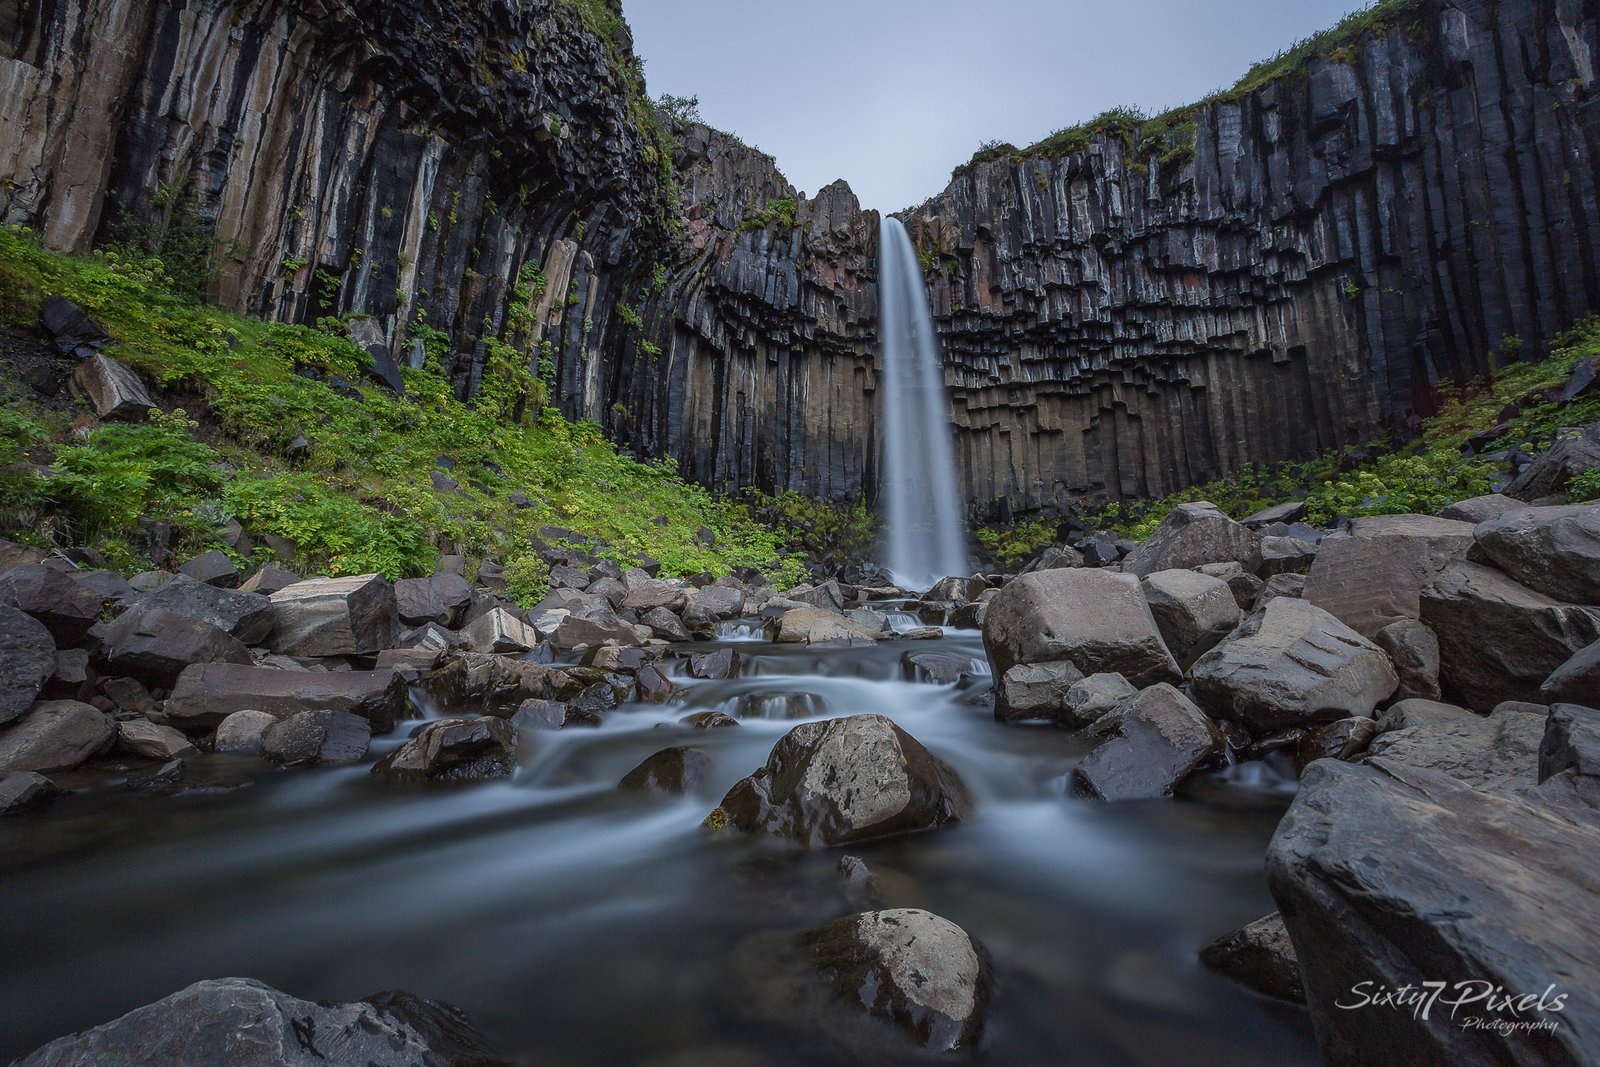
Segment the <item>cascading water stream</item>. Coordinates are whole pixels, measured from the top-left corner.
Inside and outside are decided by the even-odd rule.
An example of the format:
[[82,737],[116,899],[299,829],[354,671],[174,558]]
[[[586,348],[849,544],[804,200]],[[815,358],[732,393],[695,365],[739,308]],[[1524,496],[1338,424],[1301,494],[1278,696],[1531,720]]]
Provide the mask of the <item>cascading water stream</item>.
[[908,234],[898,219],[884,218],[880,231],[879,335],[882,367],[883,436],[880,498],[884,501],[886,566],[897,585],[925,590],[941,577],[968,573],[969,566],[949,416],[949,405],[921,269]]

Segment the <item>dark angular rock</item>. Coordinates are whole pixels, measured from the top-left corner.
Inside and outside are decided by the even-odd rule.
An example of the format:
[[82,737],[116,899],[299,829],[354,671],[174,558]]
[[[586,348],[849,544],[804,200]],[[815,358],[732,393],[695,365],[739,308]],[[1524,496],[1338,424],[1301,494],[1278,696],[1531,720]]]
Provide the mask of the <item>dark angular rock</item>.
[[1114,735],[1091,751],[1073,772],[1073,787],[1078,794],[1109,801],[1169,797],[1184,778],[1222,750],[1223,740],[1216,728],[1196,706],[1172,686],[1164,683],[1145,689],[1106,717],[1114,721],[1094,729]]
[[197,750],[183,734],[173,728],[156,724],[144,719],[133,719],[116,722],[116,745],[118,749],[141,757],[166,761],[197,754]]
[[1556,443],[1530,463],[1505,489],[1505,494],[1527,502],[1563,494],[1572,479],[1586,472],[1600,467],[1600,421],[1580,428],[1563,430]]
[[619,784],[620,788],[641,791],[659,795],[673,795],[696,792],[704,785],[712,765],[711,757],[704,750],[690,747],[672,747],[656,753],[649,757],[625,776]]
[[1139,690],[1118,673],[1100,673],[1085,678],[1070,686],[1064,696],[1060,713],[1062,722],[1066,725],[1079,728],[1091,726],[1138,694]]
[[69,647],[80,643],[99,619],[103,604],[99,595],[73,581],[65,572],[43,564],[18,566],[0,575],[0,605],[18,608],[45,626],[60,647]]
[[1307,507],[1302,501],[1290,501],[1276,505],[1270,506],[1254,513],[1239,521],[1246,527],[1255,530],[1278,523],[1289,524],[1299,521],[1306,515]]
[[253,710],[241,710],[229,715],[217,726],[211,742],[212,750],[219,753],[259,754],[263,747],[266,731],[279,720],[269,713]]
[[684,642],[691,639],[691,635],[677,615],[664,607],[652,607],[640,613],[640,623],[650,628],[656,636],[668,641],[677,642]]
[[371,722],[361,716],[341,711],[299,711],[265,729],[261,753],[267,759],[290,766],[351,763],[360,761],[366,754],[372,732]]
[[1473,526],[1422,515],[1383,515],[1359,518],[1352,524],[1349,534],[1325,538],[1305,582],[1304,597],[1368,639],[1394,621],[1419,618],[1421,590],[1450,565],[1464,558],[1473,540]]
[[1205,965],[1265,995],[1298,1003],[1304,1003],[1305,993],[1298,960],[1281,914],[1274,912],[1214,941],[1200,952],[1200,959]]
[[304,710],[349,712],[369,721],[376,732],[388,732],[409,704],[404,679],[395,671],[300,672],[229,664],[197,664],[184,669],[163,709],[167,718],[176,726],[193,731],[211,729],[237,710],[260,710],[282,719]]
[[1496,493],[1467,499],[1448,506],[1439,512],[1439,518],[1468,522],[1475,525],[1527,506],[1524,502],[1511,497]]
[[56,669],[56,648],[53,637],[43,624],[16,608],[0,603],[0,726],[10,723],[26,713]]
[[269,643],[274,651],[293,656],[322,657],[371,653],[392,647],[399,634],[394,587],[380,575],[369,574],[349,577],[308,579],[279,590],[270,597],[275,620]]
[[1538,759],[1538,786],[1529,793],[1531,797],[1577,809],[1600,809],[1600,709],[1565,703],[1553,705],[1546,720],[1545,732],[1541,740]]
[[107,628],[105,639],[106,662],[111,669],[157,687],[170,688],[185,668],[195,663],[230,663],[248,665],[254,663],[250,653],[243,644],[223,630],[206,622],[159,610],[127,613]]
[[1211,502],[1181,503],[1169,513],[1154,533],[1130,553],[1124,561],[1124,572],[1142,577],[1159,571],[1194,568],[1206,564],[1231,561],[1247,564],[1256,552],[1259,539],[1255,533],[1228,517]]
[[51,336],[53,344],[61,354],[83,358],[112,343],[111,339],[102,327],[89,318],[85,311],[70,299],[52,295],[41,304],[40,321],[45,332]]
[[299,575],[272,564],[266,564],[244,581],[240,588],[247,592],[257,593],[267,596],[302,580]]
[[157,401],[143,381],[134,370],[121,362],[99,353],[92,353],[74,369],[67,382],[70,395],[87,403],[98,418],[107,421],[142,419],[157,406]]
[[110,717],[91,705],[69,700],[40,702],[23,717],[0,729],[0,771],[30,771],[46,773],[70,769],[109,749],[116,736],[116,730]]
[[736,727],[740,725],[737,719],[723,712],[712,710],[706,710],[681,717],[679,722],[698,730],[704,730]]
[[1034,719],[1061,720],[1067,692],[1083,678],[1081,672],[1068,660],[1038,664],[1019,664],[1006,671],[995,686],[994,715],[997,721],[1008,722]]
[[975,666],[971,656],[959,653],[940,651],[916,651],[901,654],[900,661],[902,675],[909,680],[938,685],[956,684],[973,676]]
[[1438,639],[1428,627],[1417,621],[1406,619],[1390,624],[1378,632],[1373,640],[1390,658],[1400,678],[1400,684],[1395,694],[1397,700],[1416,698],[1438,700],[1441,696],[1439,680],[1440,656]]
[[1143,591],[1162,638],[1182,670],[1188,670],[1198,658],[1228,635],[1241,619],[1241,612],[1228,585],[1220,579],[1189,570],[1169,570],[1152,573],[1142,580]]
[[1600,704],[1600,640],[1582,648],[1553,672],[1540,687],[1540,699],[1547,704],[1563,703]]
[[692,655],[689,660],[688,671],[690,677],[711,680],[729,679],[739,677],[743,658],[732,648],[722,648],[711,652]]
[[376,764],[371,773],[377,777],[395,780],[466,781],[511,777],[517,766],[517,733],[513,723],[501,718],[481,717],[472,719],[440,719],[427,723],[418,734]]
[[1181,673],[1158,631],[1137,577],[1100,570],[1075,569],[1043,571],[1021,576],[1001,590],[990,603],[984,626],[984,645],[997,677],[1017,664],[1069,660],[1081,673],[1117,672],[1140,686],[1181,679]]
[[1295,747],[1295,763],[1301,770],[1314,760],[1328,758],[1348,760],[1366,750],[1379,731],[1378,723],[1369,717],[1358,716],[1339,720],[1303,733]]
[[239,587],[242,577],[229,558],[219,550],[213,550],[196,557],[179,567],[179,572],[213,587],[230,589]]
[[176,575],[153,590],[145,593],[128,606],[127,613],[163,610],[206,622],[227,632],[246,645],[258,645],[264,641],[272,628],[274,616],[272,602],[267,597],[254,592],[218,589],[183,575]]
[[1481,523],[1475,530],[1476,541],[1469,552],[1468,559],[1497,568],[1530,589],[1567,603],[1600,605],[1600,503],[1568,506],[1524,508]]
[[38,773],[29,771],[0,771],[0,816],[18,814],[58,791],[50,779]]
[[403,579],[393,583],[398,616],[407,626],[419,626],[432,621],[449,628],[457,625],[474,599],[474,588],[461,576],[446,571],[426,578]]

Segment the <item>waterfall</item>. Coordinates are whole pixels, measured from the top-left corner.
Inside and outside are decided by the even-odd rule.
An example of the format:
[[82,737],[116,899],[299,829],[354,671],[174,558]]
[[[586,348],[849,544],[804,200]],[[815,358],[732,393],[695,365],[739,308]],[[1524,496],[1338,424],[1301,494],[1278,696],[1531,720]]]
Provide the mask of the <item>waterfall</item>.
[[944,575],[966,575],[969,567],[949,416],[949,402],[943,382],[940,359],[920,266],[907,232],[898,220],[885,217],[880,228],[879,335],[882,369],[880,388],[883,418],[880,500],[884,502],[886,566],[897,585],[924,590]]

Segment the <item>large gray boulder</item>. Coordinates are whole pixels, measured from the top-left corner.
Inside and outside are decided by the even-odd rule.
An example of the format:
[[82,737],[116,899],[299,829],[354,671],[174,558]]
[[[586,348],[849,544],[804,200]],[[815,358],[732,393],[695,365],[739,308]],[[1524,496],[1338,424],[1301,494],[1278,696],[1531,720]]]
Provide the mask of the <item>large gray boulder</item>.
[[1100,569],[1055,569],[1025,574],[1004,587],[989,604],[983,628],[984,645],[996,677],[1018,664],[1069,661],[1083,674],[1118,672],[1139,687],[1181,680],[1181,671],[1162,639],[1138,578]]
[[1568,506],[1525,508],[1482,523],[1475,530],[1476,541],[1467,558],[1497,568],[1529,588],[1564,602],[1578,604],[1600,604],[1600,503]]
[[1600,421],[1580,428],[1564,428],[1556,442],[1524,469],[1504,490],[1507,495],[1529,501],[1563,494],[1572,479],[1586,472],[1600,467]]
[[1036,719],[1060,720],[1067,691],[1084,677],[1068,660],[1036,664],[1019,664],[1006,671],[995,684],[994,715],[997,721],[1008,722]]
[[1303,598],[1325,610],[1368,639],[1395,621],[1420,617],[1420,591],[1446,567],[1464,558],[1474,539],[1472,524],[1421,515],[1385,515],[1356,518],[1347,534],[1324,538],[1306,580]]
[[26,715],[0,730],[0,771],[32,771],[46,774],[73,768],[110,748],[117,734],[111,717],[90,705],[71,700],[57,700],[38,703]]
[[1505,700],[1539,701],[1541,684],[1577,652],[1600,638],[1600,607],[1583,607],[1562,603],[1517,583],[1499,571],[1472,563],[1458,563],[1439,575],[1421,595],[1421,619],[1436,635],[1440,645],[1441,685],[1445,697],[1484,712]]
[[393,586],[379,574],[370,574],[338,578],[316,578],[298,582],[271,595],[276,622],[269,639],[272,650],[282,654],[306,657],[346,656],[377,652],[394,646],[398,633],[398,616]]
[[195,755],[197,751],[184,734],[170,727],[142,719],[121,720],[116,723],[116,744],[119,749],[145,758],[165,761]]
[[158,405],[156,399],[136,372],[124,363],[96,351],[75,367],[67,382],[69,395],[89,405],[99,419],[107,421],[139,421]]
[[780,643],[800,643],[820,647],[866,647],[876,644],[883,634],[833,610],[809,606],[790,608],[769,624],[768,631],[773,641]]
[[213,729],[236,710],[260,710],[281,719],[305,710],[350,712],[368,720],[376,732],[388,732],[407,707],[408,699],[403,675],[393,670],[373,671],[293,671],[228,664],[197,664],[184,669],[163,709],[166,717],[177,727],[191,731]]
[[1600,809],[1600,709],[1565,703],[1553,705],[1547,718],[1539,750],[1538,767],[1538,785],[1529,795],[1543,802],[1552,802],[1580,810]]
[[1169,797],[1184,778],[1223,749],[1222,735],[1200,709],[1170,685],[1162,683],[1144,690],[1108,715],[1109,723],[1094,725],[1093,730],[1112,735],[1089,754],[1074,771],[1073,784],[1079,794],[1109,801]]
[[253,664],[248,647],[224,630],[203,620],[186,617],[167,610],[127,612],[107,627],[105,638],[107,663],[114,670],[154,686],[170,688],[186,667],[196,663],[218,663]]
[[1402,619],[1388,625],[1375,635],[1374,641],[1390,658],[1400,678],[1400,685],[1394,697],[1401,700],[1415,698],[1435,700],[1441,696],[1439,679],[1440,667],[1440,654],[1438,638],[1418,620]]
[[1187,671],[1199,657],[1220,642],[1239,623],[1242,613],[1228,584],[1221,579],[1190,570],[1167,570],[1148,575],[1142,581],[1143,591],[1162,638],[1181,669]]
[[1527,506],[1524,502],[1502,494],[1490,494],[1459,501],[1440,510],[1438,517],[1477,524],[1481,523]]
[[1244,565],[1251,560],[1259,544],[1258,535],[1248,528],[1232,520],[1211,502],[1182,503],[1172,510],[1153,533],[1123,559],[1124,571],[1141,577],[1163,570],[1196,568],[1202,565],[1233,561]]
[[365,756],[371,737],[371,724],[365,719],[347,711],[300,711],[275,723],[264,731],[261,755],[270,760],[287,765],[340,764],[358,762]]
[[363,1002],[337,1004],[304,1002],[251,979],[227,978],[197,983],[91,1030],[57,1039],[19,1061],[15,1067],[101,1067],[112,1064],[159,1064],[166,1067],[438,1067],[469,1063],[484,1067],[498,1063],[459,1010],[398,992],[379,994]]
[[965,818],[970,804],[956,773],[884,715],[857,715],[851,717],[799,724],[776,743],[764,767],[734,785],[706,822],[714,828],[727,824],[743,831],[787,838],[811,847],[840,845],[907,832],[928,829]]
[[128,605],[126,614],[163,610],[211,624],[225,631],[246,645],[257,645],[265,641],[273,625],[273,607],[269,597],[253,592],[212,587],[185,575],[176,575]]
[[495,607],[464,627],[461,633],[472,651],[484,653],[521,653],[530,651],[538,646],[540,638],[536,628],[503,607]]
[[1559,667],[1540,685],[1541,700],[1546,703],[1600,703],[1600,639],[1579,650]]
[[741,589],[713,585],[689,591],[682,612],[683,623],[691,630],[707,630],[713,628],[716,623],[736,618],[744,611],[745,595]]
[[53,637],[44,625],[17,608],[0,603],[0,727],[15,720],[26,713],[56,669],[56,647]]
[[517,731],[511,722],[502,718],[484,716],[476,718],[448,718],[428,722],[413,738],[378,762],[370,772],[376,777],[401,781],[468,781],[510,777],[517,767]]
[[1486,717],[1464,711],[1460,715],[1436,718],[1383,733],[1371,742],[1367,751],[1395,761],[1444,772],[1474,788],[1514,798],[1536,784],[1540,744],[1545,732],[1548,707],[1507,701]]
[[259,754],[262,748],[266,731],[279,720],[269,713],[255,710],[240,710],[232,713],[219,723],[212,737],[211,749],[218,753]]
[[[1268,881],[1301,961],[1309,1009],[1323,1056],[1331,1065],[1403,1064],[1576,1064],[1600,1062],[1600,871],[1600,829],[1539,807],[1478,791],[1443,773],[1410,767],[1379,757],[1359,765],[1324,759],[1310,765],[1267,850]],[[1558,1023],[1553,1029],[1499,1029],[1520,1017],[1477,999],[1452,1010],[1449,1002],[1500,986],[1508,997],[1527,997],[1520,1019]],[[1387,990],[1427,990],[1430,982],[1446,983],[1431,1011],[1421,1011],[1415,999],[1397,1008],[1362,999]]]
[[698,791],[711,770],[712,762],[710,755],[702,749],[691,747],[672,747],[653,754],[622,778],[619,788],[642,792],[660,796],[684,794]]
[[433,622],[448,627],[455,626],[472,603],[475,595],[472,585],[463,576],[448,572],[442,572],[429,577],[402,579],[394,583],[397,614],[401,622],[408,626],[420,626]]
[[1063,698],[1060,713],[1061,721],[1066,725],[1080,728],[1089,726],[1098,721],[1137,694],[1139,690],[1118,673],[1101,673],[1087,677],[1070,686]]
[[80,643],[99,619],[103,604],[100,594],[74,581],[64,571],[42,564],[28,564],[0,573],[0,605],[7,605],[23,611],[45,626],[60,647],[69,647]]
[[1197,662],[1191,672],[1196,699],[1213,717],[1234,720],[1256,734],[1355,716],[1370,716],[1377,704],[1390,696],[1398,685],[1398,675],[1385,653],[1325,611],[1302,600],[1278,597],[1243,622],[1231,635]]

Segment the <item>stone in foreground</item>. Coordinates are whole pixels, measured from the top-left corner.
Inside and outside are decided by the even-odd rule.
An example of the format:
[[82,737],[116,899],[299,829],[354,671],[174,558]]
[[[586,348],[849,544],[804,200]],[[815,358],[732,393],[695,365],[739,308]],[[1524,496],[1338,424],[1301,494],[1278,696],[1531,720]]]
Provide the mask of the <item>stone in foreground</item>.
[[119,361],[96,352],[78,365],[68,379],[68,389],[71,396],[87,403],[98,418],[109,421],[121,420],[134,421],[141,419],[157,406],[156,401],[135,371]]
[[175,726],[189,730],[214,728],[235,711],[260,710],[281,719],[303,710],[349,711],[369,720],[376,732],[387,732],[408,706],[404,678],[395,670],[318,672],[293,671],[228,664],[200,664],[184,669],[163,709],[166,716]]
[[1480,524],[1475,531],[1476,541],[1469,553],[1469,559],[1495,567],[1532,590],[1571,604],[1600,604],[1600,503],[1567,506],[1533,507],[1511,512]]
[[282,654],[307,657],[347,656],[376,652],[393,646],[398,635],[398,617],[393,586],[381,575],[371,574],[339,578],[316,578],[298,582],[271,595],[275,624],[269,641],[273,650]]
[[742,831],[788,838],[810,847],[835,846],[901,833],[929,829],[964,818],[970,808],[966,792],[953,770],[883,715],[857,715],[851,717],[800,724],[777,742],[764,767],[734,785],[707,821],[709,825],[728,824]]
[[[1336,1067],[1371,1064],[1578,1064],[1600,1060],[1600,830],[1528,804],[1483,793],[1439,772],[1413,768],[1378,757],[1362,765],[1324,759],[1311,764],[1267,851],[1268,882],[1302,962],[1308,1005],[1324,1059]],[[1461,981],[1502,987],[1512,997],[1545,995],[1544,1007],[1528,1007],[1521,1018],[1556,1022],[1554,1029],[1520,1029],[1502,1033],[1491,1027],[1518,1018],[1475,1001],[1463,1005],[1456,1018],[1442,1002],[1429,1013],[1371,1003],[1349,1010],[1338,1005],[1361,1004],[1360,990],[1423,988],[1426,982],[1446,982],[1445,995],[1460,996]],[[1489,1025],[1462,1025],[1465,1017],[1481,1018]],[[1562,995],[1560,1011],[1550,1005],[1553,995]]]
[[1256,734],[1355,716],[1370,716],[1378,703],[1393,694],[1400,681],[1387,656],[1376,646],[1326,612],[1301,599],[1277,598],[1249,617],[1228,638],[1198,661],[1192,671],[1196,700],[1214,717],[1235,720]]
[[1450,718],[1437,718],[1381,734],[1369,744],[1369,751],[1393,761],[1443,772],[1477,789],[1513,798],[1536,784],[1540,743],[1546,732],[1547,707],[1507,701],[1486,717],[1465,712]]
[[26,810],[57,791],[55,785],[46,776],[30,771],[0,771],[0,816],[16,814]]
[[1069,661],[1038,664],[1019,664],[1006,671],[995,687],[994,717],[997,721],[1008,722],[1036,719],[1061,720],[1066,694],[1083,677],[1080,671]]
[[1077,793],[1108,801],[1143,799],[1171,796],[1178,783],[1222,749],[1223,740],[1218,730],[1193,703],[1165,682],[1143,691],[1117,709],[1104,729],[1115,735],[1094,749],[1073,772],[1073,785]]
[[[460,1062],[463,1051],[479,1052],[470,1062],[482,1067],[499,1062],[484,1054],[482,1039],[458,1011],[439,1004],[425,1016],[391,1002],[408,994],[380,994],[368,1002],[333,1004],[302,1001],[251,979],[229,978],[200,982],[94,1029],[60,1038],[19,1061],[15,1067],[87,1067],[112,1064],[159,1064],[165,1067],[368,1067],[375,1065],[438,1067]],[[433,1021],[442,1016],[456,1025],[442,1029]]]
[[1225,638],[1240,621],[1241,611],[1228,584],[1221,579],[1190,570],[1166,570],[1147,575],[1142,582],[1144,593],[1162,638],[1182,669],[1188,670],[1199,657]]
[[110,717],[90,705],[71,700],[57,700],[38,703],[25,716],[0,730],[0,771],[31,771],[45,773],[71,769],[109,748],[116,737],[116,730]]
[[516,770],[517,732],[511,721],[501,718],[485,716],[476,718],[449,718],[428,722],[416,736],[374,765],[371,774],[381,778],[405,781],[468,781],[510,777]]
[[1181,680],[1181,672],[1159,633],[1137,577],[1096,569],[1056,569],[1023,575],[1003,588],[989,604],[983,631],[985,648],[997,677],[1017,664],[1069,661],[1084,675],[1105,672],[1119,673],[1139,687]]
[[357,762],[365,756],[371,737],[371,726],[367,720],[351,713],[335,711],[302,711],[274,724],[264,732],[261,753],[267,759],[289,766],[350,763]]
[[1298,1003],[1304,1003],[1305,995],[1298,961],[1281,914],[1274,912],[1216,940],[1200,952],[1200,959],[1205,965],[1265,995]]
[[1325,537],[1307,577],[1303,597],[1369,639],[1395,621],[1420,617],[1420,591],[1446,567],[1464,558],[1473,540],[1473,527],[1467,523],[1420,515],[1381,515],[1355,519],[1347,535]]
[[20,718],[32,705],[46,681],[54,674],[56,667],[56,646],[50,633],[42,624],[17,608],[0,603],[0,726]]
[[1548,703],[1573,702],[1595,704],[1600,703],[1600,639],[1581,649],[1554,671],[1540,687],[1541,698]]

